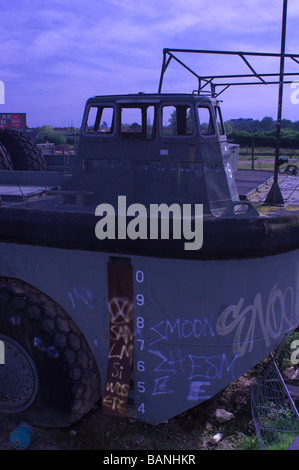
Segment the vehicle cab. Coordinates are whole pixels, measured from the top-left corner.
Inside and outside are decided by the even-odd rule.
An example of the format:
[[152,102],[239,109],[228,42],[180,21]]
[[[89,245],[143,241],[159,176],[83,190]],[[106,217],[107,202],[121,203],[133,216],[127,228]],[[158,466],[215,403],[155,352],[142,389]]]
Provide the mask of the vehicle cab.
[[97,197],[97,201],[115,204],[118,195],[126,195],[128,204],[137,202],[146,205],[153,203],[203,203],[204,213],[209,213],[214,209],[226,208],[232,201],[239,200],[233,174],[236,167],[236,154],[227,141],[219,103],[215,98],[194,94],[145,94],[141,93],[133,95],[97,96],[89,99],[86,104],[81,130],[76,163],[71,180],[66,185],[93,192]]

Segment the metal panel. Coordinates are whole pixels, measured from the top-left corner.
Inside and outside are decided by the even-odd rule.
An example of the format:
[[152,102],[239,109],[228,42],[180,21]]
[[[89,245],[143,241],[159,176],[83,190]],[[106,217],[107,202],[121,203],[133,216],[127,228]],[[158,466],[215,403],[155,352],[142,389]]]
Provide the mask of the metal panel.
[[140,303],[135,322],[136,335],[134,357],[135,402],[137,419],[157,424],[188,409],[213,396],[255,365],[280,344],[285,333],[289,334],[298,324],[299,319],[298,251],[261,259],[226,261],[205,261],[201,262],[149,259],[133,259],[136,298]]

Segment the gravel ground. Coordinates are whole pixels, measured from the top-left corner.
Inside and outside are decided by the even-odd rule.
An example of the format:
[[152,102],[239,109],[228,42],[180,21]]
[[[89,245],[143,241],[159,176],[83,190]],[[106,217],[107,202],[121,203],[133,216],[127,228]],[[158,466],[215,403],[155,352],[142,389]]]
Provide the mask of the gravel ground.
[[[163,424],[156,426],[125,419],[119,419],[102,414],[100,403],[89,414],[69,428],[65,429],[50,429],[33,427],[33,435],[28,450],[151,450],[233,450],[239,447],[241,437],[245,435],[250,436],[254,435],[254,427],[250,407],[250,391],[253,379],[246,374],[231,384],[213,398],[194,408],[185,412]],[[14,450],[9,441],[10,433],[21,423],[17,420],[2,416],[0,420],[0,450]],[[218,409],[223,409],[232,414],[233,418],[227,422],[219,423],[216,418],[216,413]],[[219,442],[215,442],[214,435],[220,436]]]

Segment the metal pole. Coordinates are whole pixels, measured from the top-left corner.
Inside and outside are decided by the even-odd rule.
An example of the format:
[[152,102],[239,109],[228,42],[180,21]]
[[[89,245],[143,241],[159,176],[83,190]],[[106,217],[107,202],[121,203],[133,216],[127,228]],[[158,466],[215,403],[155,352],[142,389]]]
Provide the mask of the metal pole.
[[251,169],[254,170],[254,130],[250,131],[252,132],[251,149],[251,153],[252,153],[251,157],[252,157]]
[[278,183],[279,163],[280,140],[281,122],[282,107],[283,87],[284,68],[285,46],[286,29],[287,7],[287,0],[283,0],[283,12],[282,27],[281,44],[280,67],[279,89],[277,118],[276,139],[275,158],[274,175],[274,179],[273,184],[268,194],[265,202],[269,204],[283,204],[284,202]]

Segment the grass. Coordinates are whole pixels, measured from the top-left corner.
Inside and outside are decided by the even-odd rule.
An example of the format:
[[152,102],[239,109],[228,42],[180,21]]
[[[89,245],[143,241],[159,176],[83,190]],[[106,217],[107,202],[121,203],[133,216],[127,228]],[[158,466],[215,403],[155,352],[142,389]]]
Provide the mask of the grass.
[[268,402],[267,407],[269,414],[265,416],[262,429],[260,431],[261,438],[267,450],[286,450],[295,438],[298,432],[298,420],[289,409],[284,409],[280,404],[279,408],[275,403]]
[[[265,147],[255,147],[254,150],[254,154],[256,158],[262,158],[273,157],[275,154],[275,148]],[[299,149],[283,148],[280,149],[280,154],[281,156],[285,156],[291,158],[299,158]],[[251,147],[240,147],[240,155],[245,155],[243,156],[251,157],[252,153],[252,151]]]
[[[254,386],[252,400],[253,412],[259,445],[266,450],[286,450],[299,432],[299,423],[298,416],[289,400],[287,400],[287,396],[281,381],[279,379],[279,374],[273,366],[269,371],[267,377],[261,377]],[[295,368],[297,365],[292,362],[293,358],[294,346],[293,342],[299,340],[299,331],[294,331],[283,344],[281,348],[276,351],[277,356],[275,360],[278,370],[283,377],[283,371],[291,368]],[[269,358],[264,364],[263,370],[266,371],[269,364]],[[299,380],[291,380],[292,385],[299,385]],[[289,381],[285,378],[284,379],[286,385]]]
[[259,446],[257,436],[248,436],[244,434],[242,434],[239,442],[237,450],[259,450]]
[[[267,170],[274,170],[275,149],[273,148],[254,148],[254,169]],[[238,168],[241,169],[252,169],[252,153],[251,148],[247,147],[240,147],[239,151]],[[289,163],[296,164],[298,159],[298,169],[299,167],[299,149],[280,149],[280,157],[288,157],[289,160],[288,163],[284,164],[279,168],[283,171]]]

